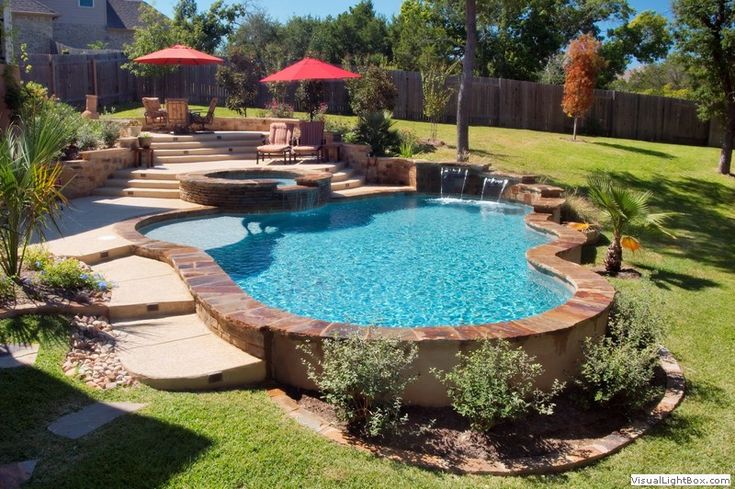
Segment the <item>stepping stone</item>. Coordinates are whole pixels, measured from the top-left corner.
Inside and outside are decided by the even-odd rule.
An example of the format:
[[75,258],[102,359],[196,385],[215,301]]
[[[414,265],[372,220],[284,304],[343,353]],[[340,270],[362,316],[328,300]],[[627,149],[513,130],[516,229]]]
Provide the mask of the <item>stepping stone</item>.
[[0,465],[0,488],[5,489],[16,489],[20,488],[22,484],[29,480],[39,460],[35,459],[3,465]]
[[95,430],[122,415],[137,411],[147,404],[123,402],[114,402],[110,403],[102,402],[97,402],[86,407],[79,411],[63,416],[48,426],[49,431],[59,436],[73,439],[77,439]]
[[157,389],[174,391],[191,390],[204,390],[257,384],[266,378],[265,362],[243,351],[212,333],[196,314],[121,322],[112,321],[113,328],[122,334],[117,339],[116,347],[123,366],[140,381]]
[[37,345],[30,345],[0,344],[0,369],[7,368],[14,368],[24,366],[29,366],[34,364],[38,354],[39,346]]

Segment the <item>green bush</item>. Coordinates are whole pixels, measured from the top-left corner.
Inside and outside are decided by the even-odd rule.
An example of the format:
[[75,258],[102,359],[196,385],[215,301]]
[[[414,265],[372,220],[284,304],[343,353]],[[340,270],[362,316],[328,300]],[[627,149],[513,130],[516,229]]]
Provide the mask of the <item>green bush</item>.
[[106,148],[110,148],[114,146],[120,136],[121,124],[115,121],[109,120],[103,120],[101,121],[96,121],[99,127],[100,139]]
[[309,378],[315,383],[323,394],[326,402],[334,406],[340,419],[346,422],[351,431],[369,437],[379,436],[397,428],[406,418],[400,416],[402,396],[405,386],[415,379],[403,374],[416,358],[417,350],[415,345],[405,345],[396,340],[384,339],[369,339],[355,335],[345,339],[326,339],[323,344],[323,355],[321,359],[314,357],[307,346],[301,349],[313,357],[305,362]]
[[24,259],[24,264],[29,270],[40,271],[46,268],[54,262],[54,257],[44,246],[33,246],[28,248],[27,248]]
[[77,132],[74,144],[79,150],[84,151],[95,149],[102,144],[99,129],[95,124],[88,123],[80,126]]
[[15,284],[9,277],[2,275],[4,276],[0,276],[0,303],[3,304],[14,299],[15,297]]
[[96,291],[103,291],[108,289],[109,285],[101,275],[92,272],[82,263],[75,259],[67,258],[65,259],[52,262],[42,269],[39,275],[39,280],[44,285],[56,289],[72,292],[83,290]]
[[449,397],[455,412],[468,419],[473,429],[482,432],[488,431],[500,421],[516,419],[533,410],[543,414],[552,414],[554,405],[550,400],[563,389],[563,384],[555,380],[552,389],[548,392],[544,392],[534,387],[535,381],[543,372],[542,366],[534,362],[535,358],[526,354],[520,347],[515,350],[506,340],[484,340],[478,348],[466,354],[461,352],[457,355],[459,362],[450,372],[444,372],[434,369],[433,373],[447,386]]
[[393,110],[397,93],[397,89],[389,72],[377,65],[372,65],[367,67],[357,68],[362,77],[359,78],[347,80],[346,84],[350,99],[350,105],[354,113],[359,116],[366,116],[373,113]]
[[372,151],[373,156],[384,156],[395,153],[399,150],[400,142],[400,138],[398,132],[393,128],[394,122],[388,113],[382,111],[361,115],[358,119],[357,124],[354,130],[354,142],[358,144],[365,144],[370,146]]
[[596,340],[589,338],[584,341],[583,350],[584,358],[576,384],[582,392],[584,403],[628,409],[639,408],[650,400],[656,389],[651,385],[658,359],[659,342],[663,334],[665,322],[655,301],[652,305],[654,294],[645,294],[644,298],[633,298],[618,294],[611,312],[606,336]]

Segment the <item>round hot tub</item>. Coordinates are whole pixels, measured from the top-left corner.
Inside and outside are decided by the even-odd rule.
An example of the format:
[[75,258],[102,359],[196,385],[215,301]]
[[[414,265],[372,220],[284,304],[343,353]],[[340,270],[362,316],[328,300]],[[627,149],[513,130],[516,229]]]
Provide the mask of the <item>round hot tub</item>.
[[328,201],[331,193],[331,174],[327,172],[301,169],[280,170],[260,169],[252,169],[199,172],[189,173],[180,178],[181,199],[186,201],[204,205],[244,211],[259,210],[301,210],[323,205]]

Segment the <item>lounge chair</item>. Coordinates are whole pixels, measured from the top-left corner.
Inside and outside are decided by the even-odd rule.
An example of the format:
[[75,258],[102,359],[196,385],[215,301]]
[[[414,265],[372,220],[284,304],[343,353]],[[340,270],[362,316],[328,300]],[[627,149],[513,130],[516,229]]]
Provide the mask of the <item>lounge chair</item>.
[[166,127],[168,122],[167,111],[161,108],[160,100],[156,97],[143,97],[142,100],[145,110],[144,114],[146,125],[147,126],[152,129],[160,129]]
[[216,107],[218,98],[214,97],[210,102],[208,110],[205,116],[203,116],[198,112],[190,112],[190,121],[192,125],[196,124],[200,125],[200,130],[203,131],[205,130],[205,126],[212,123],[214,119],[214,114]]
[[166,108],[168,121],[167,126],[169,129],[175,133],[185,133],[189,132],[190,121],[188,107],[188,103],[187,99],[179,98],[166,99]]
[[325,143],[324,132],[324,121],[302,121],[299,126],[300,130],[300,135],[296,144],[292,149],[293,157],[302,156],[316,156],[318,161],[323,161],[323,148]]
[[264,159],[268,156],[282,156],[284,163],[291,154],[291,145],[293,138],[293,124],[281,123],[272,123],[270,126],[270,131],[267,144],[258,146],[256,152],[256,164],[258,164],[260,159]]

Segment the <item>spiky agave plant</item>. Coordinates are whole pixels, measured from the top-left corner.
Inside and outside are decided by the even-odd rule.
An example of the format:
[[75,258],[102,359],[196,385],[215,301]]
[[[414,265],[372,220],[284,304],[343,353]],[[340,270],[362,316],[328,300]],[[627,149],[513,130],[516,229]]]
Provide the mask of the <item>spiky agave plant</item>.
[[69,139],[69,126],[52,108],[43,106],[22,114],[20,121],[12,125],[0,138],[0,267],[5,275],[19,282],[26,249],[34,235],[42,239],[49,224],[56,226],[56,217],[66,200],[59,185],[61,165],[57,163],[57,158]]
[[626,234],[637,228],[653,228],[675,239],[675,236],[662,225],[673,213],[650,213],[649,208],[651,192],[638,192],[625,187],[614,181],[607,175],[596,175],[588,178],[589,198],[602,212],[613,234],[612,242],[608,248],[604,262],[605,270],[613,276],[620,272],[622,264],[622,247],[635,251],[640,248],[640,242],[636,237]]

